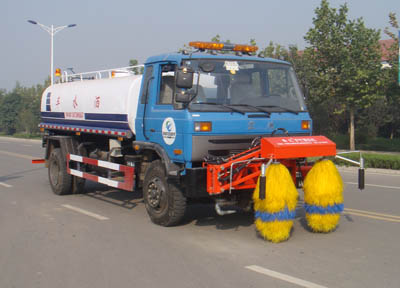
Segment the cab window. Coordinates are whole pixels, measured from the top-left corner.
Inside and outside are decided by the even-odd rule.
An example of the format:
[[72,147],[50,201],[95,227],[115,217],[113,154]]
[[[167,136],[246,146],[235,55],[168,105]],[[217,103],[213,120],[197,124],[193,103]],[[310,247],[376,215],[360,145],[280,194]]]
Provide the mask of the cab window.
[[175,89],[175,65],[169,64],[165,65],[161,65],[161,80],[160,87],[159,96],[157,100],[157,104],[164,105],[172,104],[173,102],[174,95]]

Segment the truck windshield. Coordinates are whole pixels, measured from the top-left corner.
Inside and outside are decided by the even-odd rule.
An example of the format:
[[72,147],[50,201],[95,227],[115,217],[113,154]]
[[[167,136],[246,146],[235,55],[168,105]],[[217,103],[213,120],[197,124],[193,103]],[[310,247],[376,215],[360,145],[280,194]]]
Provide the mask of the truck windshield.
[[292,67],[288,65],[275,63],[239,60],[230,60],[202,59],[196,60],[193,59],[184,61],[184,65],[191,67],[195,71],[196,71],[192,90],[196,95],[190,103],[189,108],[192,111],[232,111],[229,106],[244,112],[249,112],[260,111],[260,108],[269,112],[301,112],[306,111],[304,100]]

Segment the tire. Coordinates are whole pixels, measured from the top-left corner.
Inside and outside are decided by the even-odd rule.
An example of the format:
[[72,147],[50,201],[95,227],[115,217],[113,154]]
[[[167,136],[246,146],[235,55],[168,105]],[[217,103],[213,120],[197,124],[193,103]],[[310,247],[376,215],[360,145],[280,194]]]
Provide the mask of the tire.
[[162,226],[173,226],[178,224],[183,219],[186,208],[186,198],[176,183],[167,181],[165,170],[164,166],[160,160],[154,160],[147,170],[144,180],[143,187],[143,194],[145,206],[152,222]]
[[72,176],[67,173],[66,162],[62,155],[60,148],[54,148],[51,152],[49,159],[48,174],[50,184],[52,189],[55,194],[60,195],[67,195],[72,193]]
[[85,185],[86,179],[80,177],[74,176],[72,176],[72,185],[71,190],[72,188],[71,194],[81,194],[85,193]]

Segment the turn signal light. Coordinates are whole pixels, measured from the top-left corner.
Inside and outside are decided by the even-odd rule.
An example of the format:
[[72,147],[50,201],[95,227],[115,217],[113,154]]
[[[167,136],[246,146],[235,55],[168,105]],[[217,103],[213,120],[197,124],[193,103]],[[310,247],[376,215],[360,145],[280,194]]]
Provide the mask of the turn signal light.
[[174,149],[173,151],[175,155],[181,155],[183,151],[180,149]]
[[212,131],[212,122],[195,122],[194,124],[194,128],[195,132],[208,132]]
[[311,127],[310,121],[308,120],[303,120],[301,123],[301,129],[304,130],[309,130]]

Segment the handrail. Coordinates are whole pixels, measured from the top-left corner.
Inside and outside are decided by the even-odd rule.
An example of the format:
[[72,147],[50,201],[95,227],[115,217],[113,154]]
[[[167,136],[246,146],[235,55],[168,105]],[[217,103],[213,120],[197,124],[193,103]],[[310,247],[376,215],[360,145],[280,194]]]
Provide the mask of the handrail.
[[[129,76],[137,74],[141,74],[140,68],[144,67],[144,65],[134,65],[136,66],[131,66],[116,68],[101,70],[86,72],[70,74],[66,71],[64,71],[60,78],[60,83],[67,82],[78,81],[89,80],[109,78],[125,76]],[[114,76],[118,74],[122,74],[123,75]]]

